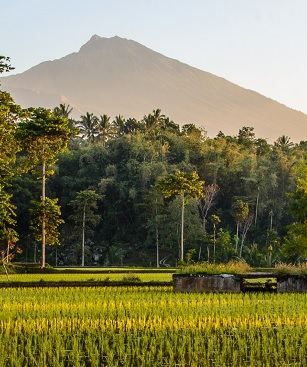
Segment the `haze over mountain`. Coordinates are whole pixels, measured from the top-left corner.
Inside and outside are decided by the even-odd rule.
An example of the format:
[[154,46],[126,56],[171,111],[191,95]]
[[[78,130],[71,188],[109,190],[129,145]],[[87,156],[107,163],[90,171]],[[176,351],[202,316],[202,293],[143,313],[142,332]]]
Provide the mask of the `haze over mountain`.
[[204,127],[211,138],[220,131],[230,135],[236,135],[243,126],[253,126],[257,136],[273,141],[282,135],[286,135],[296,142],[307,139],[307,115],[287,107],[254,91],[245,89],[224,79],[162,55],[134,41],[118,37],[104,38],[94,35],[79,51],[57,60],[43,62],[22,73],[1,78],[1,88],[10,92],[17,103],[26,106],[53,108],[61,103],[70,104],[74,109],[74,117],[78,118],[87,112],[92,112],[96,115],[108,114],[112,118],[120,114],[126,118],[133,117],[138,119],[158,108],[173,121],[181,125],[189,123]]

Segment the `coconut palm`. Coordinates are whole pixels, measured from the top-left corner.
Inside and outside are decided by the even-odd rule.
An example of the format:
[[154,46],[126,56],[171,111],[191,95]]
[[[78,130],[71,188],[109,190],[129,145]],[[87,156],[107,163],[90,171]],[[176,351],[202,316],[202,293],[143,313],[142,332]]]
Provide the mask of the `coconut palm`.
[[117,136],[119,137],[124,135],[125,131],[125,118],[123,116],[119,115],[117,116],[116,116],[114,121],[113,122],[113,123],[115,127]]
[[97,141],[102,143],[103,146],[105,146],[107,142],[113,139],[116,135],[116,129],[113,123],[110,122],[110,117],[105,114],[104,114],[98,119],[97,120],[97,131],[98,129]]
[[149,133],[153,133],[155,134],[160,127],[161,124],[162,126],[164,122],[166,117],[162,114],[160,109],[155,109],[151,114],[143,116],[143,120],[146,126],[146,128]]
[[274,144],[282,150],[285,151],[294,146],[294,144],[295,143],[291,142],[291,138],[287,136],[283,135],[279,137]]
[[95,141],[96,136],[99,134],[98,121],[97,117],[92,114],[94,113],[91,113],[87,112],[86,115],[82,115],[81,117],[81,121],[76,125],[79,129],[81,138],[83,139],[87,139],[89,143],[94,143]]
[[64,104],[60,104],[59,106],[54,108],[53,111],[54,115],[60,117],[69,118],[69,116],[71,113],[73,109],[74,108],[71,108],[69,104],[67,106],[64,102]]

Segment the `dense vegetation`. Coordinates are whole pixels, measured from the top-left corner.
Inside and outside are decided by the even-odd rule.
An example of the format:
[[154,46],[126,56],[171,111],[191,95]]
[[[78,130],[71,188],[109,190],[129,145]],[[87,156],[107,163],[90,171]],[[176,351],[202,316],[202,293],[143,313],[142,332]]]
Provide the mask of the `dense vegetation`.
[[[133,118],[126,119],[119,115],[113,121],[107,114],[98,117],[88,112],[77,121],[70,119],[71,108],[63,104],[51,111],[40,109],[21,110],[6,92],[0,91],[0,140],[1,144],[0,163],[0,238],[3,250],[2,257],[13,254],[16,240],[24,253],[17,255],[20,261],[39,261],[41,257],[41,242],[44,237],[47,246],[46,261],[53,265],[96,265],[136,264],[148,266],[165,265],[176,265],[183,247],[183,232],[185,260],[190,263],[194,261],[223,262],[243,257],[251,266],[270,266],[279,261],[292,262],[307,257],[306,235],[307,169],[305,164],[307,142],[293,143],[289,137],[281,136],[272,144],[255,135],[252,127],[242,127],[236,136],[225,136],[222,131],[215,137],[207,137],[205,130],[190,123],[180,127],[157,109],[139,121]],[[185,195],[185,191],[175,190],[168,196],[160,189],[164,179],[177,174],[195,176],[203,185],[203,195]],[[62,134],[63,144],[59,146],[58,134]],[[45,174],[40,170],[45,159]],[[42,220],[46,233],[42,235],[41,228]],[[46,145],[51,156],[46,157]],[[184,206],[184,222],[181,220]]]

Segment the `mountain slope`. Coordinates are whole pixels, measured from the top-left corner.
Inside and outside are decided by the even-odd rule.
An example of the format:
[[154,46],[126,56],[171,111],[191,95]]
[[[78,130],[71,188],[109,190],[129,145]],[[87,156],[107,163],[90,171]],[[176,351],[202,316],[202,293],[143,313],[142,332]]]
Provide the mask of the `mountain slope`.
[[16,102],[24,107],[33,106],[41,106],[52,108],[64,102],[74,107],[74,116],[78,118],[87,111],[98,115],[106,113],[113,118],[119,114],[140,119],[146,114],[151,113],[153,109],[160,108],[163,113],[179,124],[194,123],[198,126],[204,126],[210,136],[214,136],[221,130],[226,134],[235,135],[242,126],[253,126],[258,137],[268,138],[271,142],[282,135],[289,135],[293,141],[307,140],[307,115],[289,108],[258,93],[240,87],[222,78],[166,57],[143,46],[136,42],[118,37],[107,39],[94,35],[79,51],[57,60],[44,62],[23,73],[6,77],[1,79],[2,88],[11,92]]

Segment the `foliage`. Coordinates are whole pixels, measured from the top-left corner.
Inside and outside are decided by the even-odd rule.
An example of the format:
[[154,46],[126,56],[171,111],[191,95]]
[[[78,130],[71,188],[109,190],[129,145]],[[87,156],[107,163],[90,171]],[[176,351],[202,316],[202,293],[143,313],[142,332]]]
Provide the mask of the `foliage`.
[[82,236],[82,250],[81,261],[83,267],[85,264],[85,232],[89,233],[90,227],[93,227],[97,225],[101,219],[101,215],[93,213],[97,207],[97,202],[101,197],[93,190],[85,190],[78,192],[76,198],[68,204],[73,207],[74,214],[70,216],[75,221],[75,227],[77,232],[81,232]]
[[[73,217],[74,209],[68,203],[75,199],[80,190],[93,190],[105,199],[97,201],[97,212],[103,219],[98,226],[91,227],[90,242],[86,243],[89,265],[100,265],[124,263],[150,265],[166,258],[172,266],[183,256],[182,244],[186,250],[195,249],[194,260],[219,262],[230,260],[236,255],[252,263],[263,264],[274,263],[282,259],[292,261],[304,255],[304,231],[302,218],[293,212],[294,206],[304,215],[303,187],[305,177],[296,169],[298,162],[306,158],[306,143],[295,144],[283,135],[272,144],[261,138],[257,138],[252,127],[243,127],[236,136],[227,136],[221,132],[215,138],[208,138],[203,128],[188,123],[180,127],[157,109],[146,115],[140,121],[118,115],[113,120],[107,115],[97,116],[87,111],[79,121],[69,120],[70,106],[63,104],[51,111],[39,108],[27,112],[16,106],[9,95],[3,92],[0,107],[0,120],[5,122],[1,131],[0,174],[2,188],[3,208],[10,204],[12,209],[10,220],[16,220],[20,238],[25,246],[24,258],[33,258],[33,245],[29,240],[28,223],[31,200],[38,200],[40,194],[36,179],[30,172],[34,173],[39,178],[43,176],[43,164],[47,165],[45,175],[55,173],[45,182],[46,196],[59,198],[65,225],[61,226],[61,247],[58,255],[61,263],[68,265],[78,264],[80,256]],[[268,236],[268,228],[285,245],[282,253]],[[164,187],[160,194],[151,195],[167,177],[170,190]],[[55,261],[54,253],[47,249],[48,261]],[[217,224],[207,219],[214,214],[221,221]],[[98,263],[92,259],[94,254],[99,255]],[[29,170],[27,174],[21,171],[22,166]],[[14,229],[12,222],[4,228]],[[296,186],[297,181],[301,186],[300,192]],[[198,197],[198,208],[193,197]],[[74,135],[78,126],[78,137]],[[290,201],[293,207],[288,210]]]
[[6,72],[8,72],[14,70],[14,66],[13,68],[10,63],[10,58],[5,56],[0,56],[0,74]]
[[299,275],[306,276],[307,274],[307,262],[303,262],[296,264],[289,264],[281,262],[275,265],[275,271],[277,274],[284,275]]
[[61,212],[60,207],[57,203],[59,199],[53,199],[46,197],[45,201],[33,201],[32,203],[35,207],[34,209],[30,209],[32,217],[30,228],[36,241],[41,242],[42,240],[42,230],[41,226],[44,218],[44,222],[46,237],[46,245],[60,245],[59,237],[60,233],[58,227],[65,222],[61,217]]
[[243,274],[251,271],[250,266],[244,261],[231,261],[227,263],[210,263],[206,262],[198,263],[190,265],[182,266],[178,271],[179,274]]
[[203,181],[200,181],[198,175],[195,171],[191,173],[187,173],[177,170],[174,174],[170,174],[164,178],[162,178],[157,182],[156,188],[160,190],[164,195],[165,198],[171,197],[172,195],[176,194],[181,196],[182,205],[181,206],[181,238],[180,255],[180,259],[183,260],[184,256],[184,207],[189,197],[193,198],[198,199],[203,195]]
[[290,206],[290,210],[297,220],[298,221],[294,222],[287,226],[287,234],[284,239],[284,243],[282,247],[283,252],[286,257],[292,257],[296,255],[301,256],[307,259],[307,247],[306,243],[307,239],[307,167],[306,162],[301,162],[298,168],[298,175],[297,184],[294,192],[288,194],[291,200]]
[[45,162],[46,166],[52,166],[57,160],[57,154],[64,151],[67,147],[69,141],[74,132],[68,125],[68,118],[57,116],[48,109],[40,108],[33,109],[33,111],[29,119],[18,124],[17,135],[28,155],[28,160],[25,161],[27,168],[37,173],[37,168],[42,166],[42,163]]
[[187,173],[177,170],[174,174],[170,174],[166,177],[162,178],[158,181],[157,188],[161,190],[166,198],[167,198],[175,194],[183,195],[187,193],[187,197],[192,197],[197,199],[201,197],[202,195],[203,182],[199,180],[199,176],[195,171],[191,173]]
[[133,273],[128,273],[130,274],[126,274],[123,278],[122,281],[125,282],[141,282],[141,281],[140,277]]

